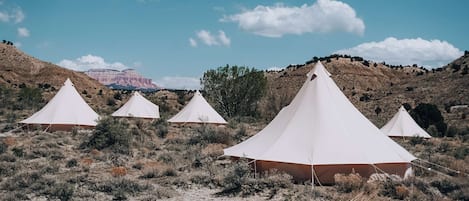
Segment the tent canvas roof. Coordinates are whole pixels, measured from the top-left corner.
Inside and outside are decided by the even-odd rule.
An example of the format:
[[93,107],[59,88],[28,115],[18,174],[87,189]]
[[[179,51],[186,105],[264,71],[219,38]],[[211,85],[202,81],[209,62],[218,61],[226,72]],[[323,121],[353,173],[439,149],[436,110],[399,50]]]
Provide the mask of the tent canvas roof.
[[363,164],[394,163],[407,163],[416,158],[384,134],[363,115],[359,112],[341,91],[330,77],[330,74],[319,61],[308,74],[305,82],[290,104],[282,109],[278,114],[265,128],[255,135],[239,144],[224,150],[224,154],[229,156],[244,157],[259,160],[311,165]]
[[40,110],[28,118],[19,123],[32,124],[57,125],[73,125],[92,126],[96,126],[99,116],[84,100],[76,90],[72,82],[67,78],[64,84],[53,98]]
[[130,99],[120,108],[112,114],[112,116],[119,117],[130,117],[145,118],[149,118],[153,119],[160,118],[159,111],[159,107],[145,98],[138,92],[136,91]]
[[396,137],[410,137],[415,136],[427,138],[431,138],[431,136],[416,123],[403,106],[401,106],[398,111],[388,123],[381,128],[381,131],[385,134],[389,136]]
[[198,90],[194,95],[187,105],[178,113],[174,116],[168,120],[168,122],[175,123],[201,123],[224,124],[228,124],[209,104],[204,98]]

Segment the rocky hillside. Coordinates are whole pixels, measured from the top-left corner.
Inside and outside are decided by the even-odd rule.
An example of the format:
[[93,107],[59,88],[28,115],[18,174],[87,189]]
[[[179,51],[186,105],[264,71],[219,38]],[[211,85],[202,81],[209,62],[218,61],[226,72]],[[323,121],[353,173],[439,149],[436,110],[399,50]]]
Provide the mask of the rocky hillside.
[[106,104],[107,97],[111,97],[113,92],[95,80],[83,73],[70,70],[63,68],[49,62],[45,62],[30,56],[13,46],[4,44],[0,44],[0,86],[17,91],[21,88],[25,87],[38,88],[42,88],[43,96],[46,101],[50,99],[63,84],[66,78],[70,78],[79,92],[92,107],[96,110]]
[[[401,104],[407,103],[414,107],[420,103],[429,103],[437,105],[449,125],[462,128],[469,125],[469,120],[465,118],[469,111],[465,109],[451,110],[452,106],[469,104],[469,77],[468,72],[469,54],[467,50],[465,55],[444,67],[430,70],[415,66],[391,66],[381,63],[366,61],[359,57],[353,57],[334,55],[323,58],[315,58],[321,61],[332,75],[337,84],[356,107],[379,127],[385,124],[397,110]],[[305,76],[315,64],[315,59],[303,65],[292,65],[279,72],[267,72],[269,82],[268,91],[261,111],[271,118],[284,106],[288,104],[304,82]],[[379,107],[382,111],[377,114],[375,110]]]
[[101,83],[107,86],[111,86],[114,88],[121,88],[125,89],[129,88],[134,89],[158,89],[159,87],[152,83],[152,79],[146,78],[139,74],[136,70],[132,69],[128,69],[121,71],[110,69],[91,69],[85,72],[85,74],[97,80]]

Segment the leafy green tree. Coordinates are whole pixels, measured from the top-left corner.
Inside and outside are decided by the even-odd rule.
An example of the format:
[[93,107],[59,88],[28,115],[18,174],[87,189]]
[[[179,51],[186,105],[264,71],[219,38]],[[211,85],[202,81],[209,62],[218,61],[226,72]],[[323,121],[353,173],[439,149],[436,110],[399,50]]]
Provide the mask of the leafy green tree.
[[423,128],[427,129],[430,125],[434,125],[438,131],[438,136],[444,136],[445,133],[447,129],[447,125],[444,121],[444,119],[436,105],[425,103],[421,103],[411,111],[411,115],[418,124],[420,126]]
[[260,99],[265,94],[267,80],[263,72],[252,68],[241,66],[232,66],[226,65],[226,66],[206,71],[201,79],[201,83],[206,94],[207,99],[214,104],[215,108],[227,117],[244,116],[257,116],[257,105]]

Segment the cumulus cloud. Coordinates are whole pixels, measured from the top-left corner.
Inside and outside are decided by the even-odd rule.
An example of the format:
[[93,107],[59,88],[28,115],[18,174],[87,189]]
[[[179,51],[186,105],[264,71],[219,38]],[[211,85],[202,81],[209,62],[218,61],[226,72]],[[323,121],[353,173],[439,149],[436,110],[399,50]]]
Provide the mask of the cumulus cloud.
[[197,43],[195,39],[191,38],[189,38],[189,42],[191,47],[197,47]]
[[267,6],[259,5],[250,10],[248,9],[240,13],[232,15],[225,16],[219,21],[226,22],[236,22],[240,28],[246,31],[259,35],[267,37],[281,37],[287,34],[295,34],[300,35],[304,33],[323,33],[341,31],[362,35],[365,29],[365,25],[362,19],[358,18],[354,9],[347,4],[339,1],[329,0],[319,0],[311,5],[305,4],[299,7],[289,7],[282,4],[277,4],[273,6]]
[[159,86],[169,89],[184,89],[188,90],[192,89],[192,90],[201,88],[200,83],[200,79],[195,77],[191,77],[173,76],[167,76],[157,80],[154,82]]
[[9,22],[10,18],[10,15],[9,17],[8,13],[0,11],[0,21],[5,22]]
[[28,29],[24,27],[21,27],[17,29],[18,35],[20,37],[29,37],[30,35],[30,33]]
[[334,53],[345,54],[356,56],[358,56],[375,61],[384,61],[387,63],[395,65],[409,65],[416,64],[429,67],[440,67],[463,55],[463,52],[446,41],[436,40],[426,40],[421,38],[409,39],[397,39],[393,37],[389,37],[384,40],[377,42],[370,42],[361,44],[352,48],[339,50]]
[[25,16],[22,10],[20,9],[22,8],[18,8],[14,10],[12,17],[14,21],[14,23],[18,23],[22,22],[25,18]]
[[0,21],[5,22],[9,22],[11,21],[15,23],[19,23],[23,21],[25,19],[25,15],[22,10],[22,9],[19,7],[9,11],[0,11]]
[[[196,33],[196,34],[198,41],[208,46],[230,46],[231,42],[231,39],[226,35],[224,31],[220,30],[218,31],[218,35],[215,35],[210,32],[206,30],[201,30],[197,32]],[[193,47],[197,47],[197,40],[193,39],[194,38],[189,38],[190,45]]]
[[106,69],[123,70],[129,68],[129,67],[120,62],[109,63],[105,61],[102,57],[89,54],[85,56],[82,56],[74,60],[71,60],[65,59],[59,62],[57,65],[70,69],[78,71],[85,71],[91,69]]

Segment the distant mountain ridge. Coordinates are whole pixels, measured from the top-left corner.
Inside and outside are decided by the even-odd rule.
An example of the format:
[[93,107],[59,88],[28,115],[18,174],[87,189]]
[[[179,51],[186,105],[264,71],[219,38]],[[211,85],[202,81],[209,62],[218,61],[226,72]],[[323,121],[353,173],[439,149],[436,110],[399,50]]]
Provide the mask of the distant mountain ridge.
[[90,69],[90,70],[83,72],[87,75],[105,85],[111,88],[116,89],[153,89],[155,90],[160,88],[152,82],[152,79],[146,78],[141,75],[134,69],[127,69],[122,71],[111,69]]

